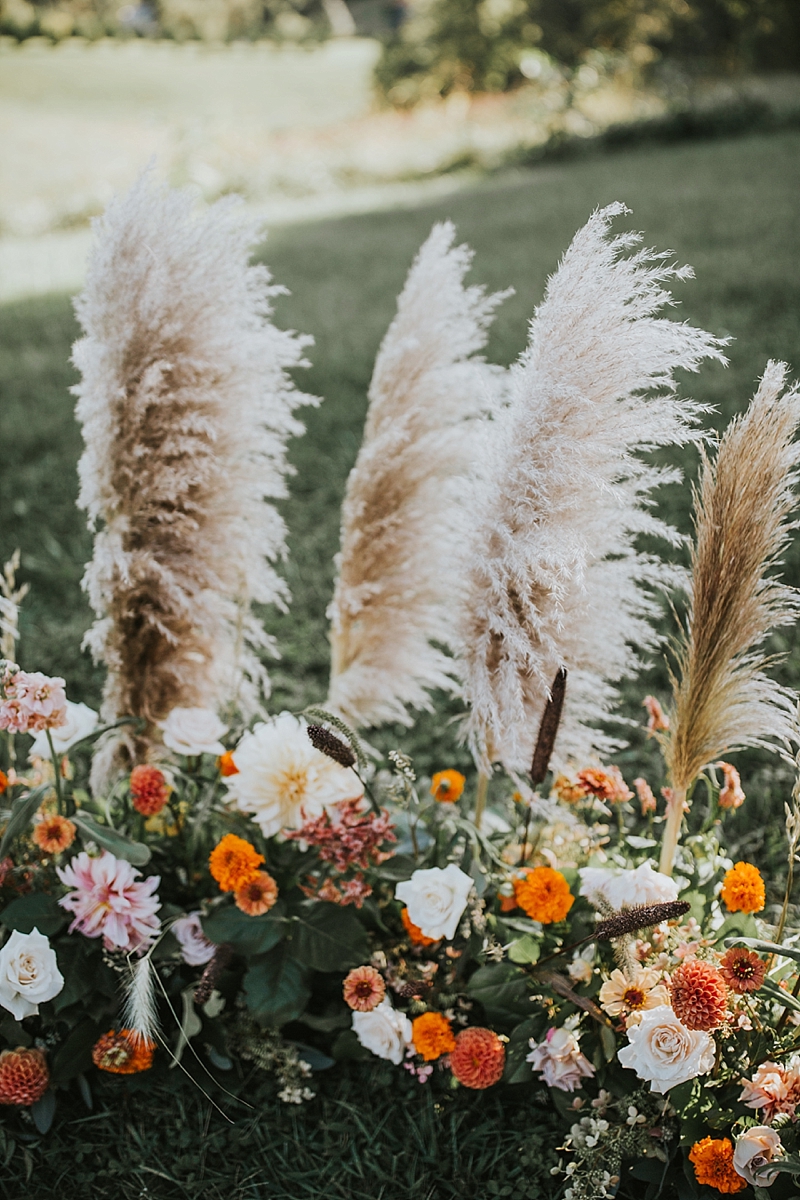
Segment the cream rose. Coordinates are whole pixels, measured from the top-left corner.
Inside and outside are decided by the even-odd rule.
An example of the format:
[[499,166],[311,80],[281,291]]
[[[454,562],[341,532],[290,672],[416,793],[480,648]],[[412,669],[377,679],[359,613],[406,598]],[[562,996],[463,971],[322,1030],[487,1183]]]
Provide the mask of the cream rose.
[[733,1165],[736,1172],[750,1184],[756,1187],[766,1188],[773,1184],[779,1173],[776,1171],[762,1172],[759,1169],[774,1161],[784,1157],[785,1153],[778,1133],[768,1126],[758,1126],[747,1129],[736,1141],[733,1158]]
[[525,1058],[547,1085],[570,1093],[582,1086],[583,1079],[593,1077],[595,1073],[594,1068],[581,1051],[577,1036],[571,1029],[564,1027],[551,1027],[547,1032],[542,1042],[537,1044],[533,1038],[528,1041],[532,1052]]
[[412,1028],[409,1019],[402,1013],[394,1010],[389,1000],[385,999],[376,1008],[369,1012],[354,1011],[352,1015],[352,1026],[361,1045],[377,1056],[398,1065],[402,1062],[407,1046],[411,1044],[412,1036]]
[[64,985],[64,980],[58,969],[57,960],[47,937],[34,928],[30,934],[13,931],[0,952],[0,1005],[9,1011],[17,1021],[38,1013],[39,1004],[52,999],[59,994]]
[[179,918],[173,922],[170,928],[179,944],[184,962],[192,966],[202,965],[208,963],[214,955],[217,949],[217,945],[209,940],[203,932],[199,911],[195,911]]
[[674,879],[655,870],[648,861],[635,868],[618,872],[605,868],[584,868],[579,871],[581,881],[580,894],[594,904],[594,898],[600,898],[617,911],[626,908],[675,901],[678,897],[678,887]]
[[227,732],[227,728],[212,710],[200,708],[187,708],[175,707],[161,725],[164,744],[174,752],[187,756],[195,756],[205,753],[220,755],[225,749],[219,739]]
[[[76,703],[66,700],[66,722],[50,731],[56,754],[64,754],[75,744],[93,732],[97,727],[99,718],[96,712],[83,703]],[[28,752],[30,758],[51,758],[50,747],[46,732],[42,731],[36,737]]]
[[673,1087],[712,1070],[715,1059],[715,1043],[710,1034],[703,1031],[693,1031],[686,1028],[667,1004],[645,1011],[638,1025],[628,1028],[627,1035],[630,1043],[618,1052],[618,1059],[623,1066],[634,1070],[639,1077],[651,1083],[652,1091],[663,1095]]
[[474,884],[473,878],[452,863],[446,867],[415,870],[410,879],[399,883],[395,890],[395,896],[407,906],[408,916],[413,924],[419,927],[424,936],[437,939],[441,938],[452,939],[455,935],[458,925],[467,903],[467,899]]

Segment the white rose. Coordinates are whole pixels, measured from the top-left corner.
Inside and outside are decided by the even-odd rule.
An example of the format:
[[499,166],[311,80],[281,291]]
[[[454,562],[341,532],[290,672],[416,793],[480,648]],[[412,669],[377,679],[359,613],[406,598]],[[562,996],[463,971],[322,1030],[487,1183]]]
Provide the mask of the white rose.
[[409,1019],[402,1013],[394,1010],[389,1000],[385,999],[376,1008],[369,1012],[354,1011],[352,1015],[352,1027],[356,1034],[361,1045],[377,1056],[398,1065],[403,1061],[406,1048],[412,1041],[412,1028]]
[[584,868],[579,871],[581,881],[580,894],[594,903],[593,897],[601,898],[616,911],[626,908],[669,902],[678,899],[678,885],[674,879],[655,870],[648,861],[635,868],[618,872],[604,868]]
[[[99,718],[96,712],[83,703],[76,703],[66,700],[66,723],[50,731],[56,754],[64,754],[75,744],[93,732],[97,727]],[[50,758],[50,747],[45,730],[40,732],[36,737],[28,752],[30,758]]]
[[618,1059],[623,1066],[634,1070],[640,1078],[651,1082],[652,1092],[664,1094],[673,1087],[710,1071],[715,1062],[715,1043],[710,1034],[704,1031],[693,1031],[686,1028],[667,1004],[645,1011],[637,1025],[627,1028],[629,1044],[618,1052]]
[[14,930],[0,952],[0,1005],[9,1011],[17,1021],[38,1013],[39,1004],[52,999],[59,994],[64,985],[64,980],[58,969],[56,956],[50,945],[47,937],[34,928],[31,933],[25,934]]
[[778,1171],[773,1171],[760,1173],[759,1169],[777,1159],[783,1158],[785,1153],[778,1133],[767,1125],[748,1128],[736,1141],[733,1158],[733,1166],[737,1173],[753,1186],[765,1188],[773,1184],[778,1175]]
[[219,739],[227,732],[227,728],[212,710],[200,708],[186,708],[176,707],[169,714],[165,721],[161,723],[164,744],[170,749],[185,756],[195,756],[205,753],[220,755],[225,749]]
[[472,878],[451,862],[447,867],[415,870],[410,879],[397,884],[394,895],[407,906],[409,920],[420,929],[424,936],[436,939],[443,938],[450,939],[454,937],[474,882]]
[[179,918],[173,922],[170,928],[180,946],[183,959],[188,965],[196,966],[208,963],[216,952],[217,946],[205,936],[200,919],[200,913],[196,911]]

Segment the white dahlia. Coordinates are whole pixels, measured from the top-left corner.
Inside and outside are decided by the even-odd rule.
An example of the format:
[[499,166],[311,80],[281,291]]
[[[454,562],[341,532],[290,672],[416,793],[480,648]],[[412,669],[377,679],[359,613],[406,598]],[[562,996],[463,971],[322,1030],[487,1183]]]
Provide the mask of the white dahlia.
[[343,767],[316,749],[307,738],[306,725],[287,711],[267,722],[257,724],[252,731],[245,734],[233,753],[233,761],[238,773],[225,779],[232,800],[240,810],[251,815],[267,838],[285,829],[299,829],[306,818],[320,816],[327,807],[343,801],[358,798],[363,792],[362,784],[352,769]]

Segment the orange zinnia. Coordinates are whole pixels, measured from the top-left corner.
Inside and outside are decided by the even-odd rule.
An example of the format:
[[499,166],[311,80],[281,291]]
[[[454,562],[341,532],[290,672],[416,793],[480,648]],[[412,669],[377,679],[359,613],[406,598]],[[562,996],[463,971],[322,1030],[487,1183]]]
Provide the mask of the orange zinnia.
[[733,1144],[729,1138],[715,1139],[707,1137],[693,1145],[688,1158],[693,1163],[696,1179],[702,1185],[707,1185],[724,1194],[732,1194],[744,1190],[748,1185],[746,1180],[737,1173],[733,1165]]
[[56,814],[44,817],[41,821],[34,826],[32,837],[34,842],[43,853],[52,855],[57,854],[67,849],[72,843],[76,835],[76,827],[73,822],[62,816]]
[[575,901],[564,875],[552,868],[541,866],[526,871],[522,876],[514,880],[514,891],[517,904],[532,920],[545,924],[555,923],[563,921]]
[[131,771],[129,784],[133,807],[141,814],[148,817],[158,815],[167,804],[171,789],[163,772],[157,767],[141,763]]
[[226,834],[210,854],[209,861],[210,873],[224,892],[236,892],[241,890],[257,876],[259,868],[265,861],[263,855],[259,854],[250,843],[234,834]]
[[430,792],[437,801],[454,802],[458,800],[463,792],[466,780],[464,775],[452,769],[433,774]]
[[431,946],[441,939],[430,938],[423,934],[420,928],[413,923],[409,917],[407,908],[403,908],[401,912],[401,918],[402,922],[411,942],[416,945],[421,946]]
[[92,1050],[92,1059],[96,1067],[109,1073],[122,1074],[135,1074],[151,1068],[155,1047],[154,1043],[136,1036],[131,1030],[123,1029],[118,1031],[110,1030],[97,1041]]
[[276,881],[268,872],[260,870],[241,888],[236,890],[234,898],[236,906],[243,912],[252,916],[259,916],[270,910],[276,902],[278,897],[278,887]]
[[755,865],[740,861],[725,874],[721,896],[729,912],[757,913],[764,909],[766,900],[764,880]]
[[412,1021],[412,1040],[415,1048],[425,1061],[432,1061],[454,1050],[456,1044],[450,1021],[443,1014],[434,1012],[426,1012]]

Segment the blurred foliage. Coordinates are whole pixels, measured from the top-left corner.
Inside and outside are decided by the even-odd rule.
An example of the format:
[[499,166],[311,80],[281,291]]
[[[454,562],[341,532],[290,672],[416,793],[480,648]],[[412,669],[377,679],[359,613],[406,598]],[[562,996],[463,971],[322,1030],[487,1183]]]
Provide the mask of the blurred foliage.
[[401,106],[458,92],[505,92],[529,80],[547,81],[546,77],[559,73],[568,81],[585,79],[587,69],[595,74],[636,76],[666,63],[713,72],[770,69],[795,69],[800,61],[800,4],[795,0],[416,0],[407,19],[387,41],[375,72],[379,89],[390,102]]

